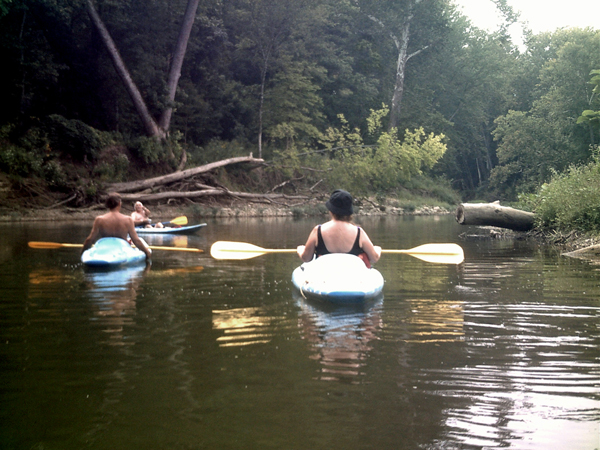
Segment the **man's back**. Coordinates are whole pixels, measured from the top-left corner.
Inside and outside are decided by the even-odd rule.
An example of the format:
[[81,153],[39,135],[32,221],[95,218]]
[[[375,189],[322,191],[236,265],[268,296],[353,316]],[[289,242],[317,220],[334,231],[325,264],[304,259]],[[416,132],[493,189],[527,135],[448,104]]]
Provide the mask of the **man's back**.
[[118,237],[126,240],[131,226],[128,222],[133,222],[131,218],[122,214],[119,212],[112,211],[96,218],[96,223],[100,237]]

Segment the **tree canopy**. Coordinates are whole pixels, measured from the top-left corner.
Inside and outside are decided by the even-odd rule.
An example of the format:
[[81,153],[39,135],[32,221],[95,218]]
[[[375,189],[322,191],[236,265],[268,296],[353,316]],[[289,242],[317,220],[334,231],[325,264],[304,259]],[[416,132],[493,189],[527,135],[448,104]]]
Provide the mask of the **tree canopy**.
[[[172,171],[181,156],[189,156],[189,165],[253,152],[284,173],[318,183],[318,170],[340,171],[343,166],[365,190],[392,191],[405,185],[415,174],[425,173],[448,180],[465,198],[514,199],[521,192],[530,192],[570,165],[589,160],[600,139],[598,77],[600,66],[600,31],[592,29],[565,29],[537,35],[528,32],[524,48],[513,43],[506,29],[517,17],[504,0],[494,1],[506,20],[496,31],[487,32],[474,27],[449,0],[236,0],[227,2],[188,0],[117,2],[106,0],[0,0],[0,56],[5,63],[1,118],[0,170],[11,175],[33,174],[62,180],[60,158],[66,155],[81,163],[96,163],[94,175],[118,181],[147,163]],[[108,153],[112,156],[100,170],[99,158]],[[114,69],[117,52],[124,70]],[[165,142],[155,143],[146,136],[156,135]],[[146,112],[131,100],[137,95]],[[82,145],[93,137],[94,146]],[[114,53],[107,45],[109,35]],[[126,73],[131,83],[122,82]]]

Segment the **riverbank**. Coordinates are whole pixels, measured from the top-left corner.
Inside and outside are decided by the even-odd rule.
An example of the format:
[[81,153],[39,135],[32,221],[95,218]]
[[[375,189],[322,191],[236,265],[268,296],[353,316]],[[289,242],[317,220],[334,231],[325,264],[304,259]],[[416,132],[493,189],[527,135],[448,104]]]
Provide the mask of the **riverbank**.
[[[301,204],[290,205],[240,202],[205,204],[173,205],[147,205],[151,211],[151,215],[155,221],[166,220],[183,215],[197,222],[209,218],[258,217],[286,217],[315,216],[326,215],[327,211],[324,205],[325,200],[313,199]],[[71,220],[79,220],[92,221],[96,216],[105,212],[104,206],[99,204],[92,207],[75,209],[66,207],[13,210],[0,211],[0,222],[62,221]],[[355,207],[355,216],[412,215],[441,215],[454,214],[453,208],[438,206],[425,206],[405,208],[398,206],[380,204],[370,199],[358,201]],[[133,211],[133,207],[124,206],[121,211],[125,214],[129,214]]]
[[[321,200],[313,200],[299,205],[254,204],[245,202],[231,202],[227,204],[199,205],[149,205],[154,221],[167,220],[183,215],[187,216],[191,223],[199,223],[209,219],[244,217],[299,217],[303,216],[326,217],[327,212]],[[586,233],[572,231],[568,233],[548,232],[540,230],[520,232],[494,227],[477,227],[475,234],[472,232],[460,234],[462,239],[523,239],[534,240],[543,245],[549,245],[561,252],[571,252],[589,248],[589,255],[584,252],[577,254],[578,258],[595,259],[599,258],[595,246],[600,246],[600,237]],[[0,222],[67,221],[86,221],[91,223],[96,216],[105,212],[103,204],[91,207],[78,209],[64,207],[32,210],[24,210],[0,211]],[[456,214],[456,211],[448,207],[434,206],[425,206],[409,208],[379,204],[372,200],[362,200],[355,208],[355,217],[417,215],[443,215]],[[123,214],[129,214],[134,209],[123,207]]]

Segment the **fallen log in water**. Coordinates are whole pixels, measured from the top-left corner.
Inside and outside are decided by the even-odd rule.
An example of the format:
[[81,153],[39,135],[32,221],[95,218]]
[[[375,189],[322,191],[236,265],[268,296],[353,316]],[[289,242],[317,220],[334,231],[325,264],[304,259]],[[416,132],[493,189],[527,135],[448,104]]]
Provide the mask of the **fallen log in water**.
[[597,260],[600,258],[600,244],[593,245],[584,248],[561,254],[565,256],[582,259]]
[[497,201],[492,203],[466,203],[459,205],[456,214],[456,219],[459,224],[466,225],[494,226],[519,231],[528,231],[532,229],[534,224],[534,214],[529,212],[524,211],[502,206]]

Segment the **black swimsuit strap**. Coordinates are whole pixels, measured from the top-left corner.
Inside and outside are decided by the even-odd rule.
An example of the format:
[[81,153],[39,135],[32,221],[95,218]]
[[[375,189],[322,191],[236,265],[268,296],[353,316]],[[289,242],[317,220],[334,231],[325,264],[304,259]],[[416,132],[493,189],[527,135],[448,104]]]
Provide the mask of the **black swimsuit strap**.
[[[317,244],[315,250],[317,257],[327,254],[331,253],[327,248],[324,242],[321,231],[321,225],[318,225],[317,234]],[[360,227],[357,227],[357,233],[356,238],[350,251],[346,252],[349,254],[352,254],[357,256],[363,252],[360,246]]]

